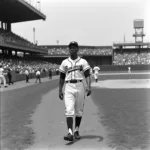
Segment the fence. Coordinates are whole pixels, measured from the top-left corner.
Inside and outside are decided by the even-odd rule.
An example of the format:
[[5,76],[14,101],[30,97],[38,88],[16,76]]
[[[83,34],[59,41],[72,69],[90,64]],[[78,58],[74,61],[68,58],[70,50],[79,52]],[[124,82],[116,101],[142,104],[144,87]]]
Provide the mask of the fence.
[[103,71],[119,72],[123,71],[127,71],[129,66],[130,68],[131,66],[131,70],[134,71],[150,71],[150,65],[102,65],[101,67],[100,65],[100,70]]
[[[12,81],[14,82],[21,81],[25,80],[25,74],[16,74],[13,70],[12,72]],[[48,77],[48,72],[42,72],[41,74],[41,78]],[[36,77],[35,73],[30,73],[29,78],[31,79],[36,78]],[[5,76],[7,84],[8,82],[8,78],[6,74]],[[57,74],[55,72],[54,71],[52,74],[53,76]]]

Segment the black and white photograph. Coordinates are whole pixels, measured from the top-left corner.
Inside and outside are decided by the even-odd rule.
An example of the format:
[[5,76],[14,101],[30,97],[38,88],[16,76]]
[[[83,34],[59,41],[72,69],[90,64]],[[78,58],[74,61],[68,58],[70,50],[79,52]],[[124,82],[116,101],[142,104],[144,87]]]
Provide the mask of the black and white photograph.
[[3,150],[150,150],[150,0],[0,0],[0,149]]

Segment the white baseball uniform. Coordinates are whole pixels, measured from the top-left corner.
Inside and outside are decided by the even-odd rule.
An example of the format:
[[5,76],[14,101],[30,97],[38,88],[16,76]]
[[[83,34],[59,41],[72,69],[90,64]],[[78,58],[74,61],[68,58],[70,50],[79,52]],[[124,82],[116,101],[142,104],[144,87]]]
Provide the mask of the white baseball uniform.
[[[65,115],[68,116],[73,116],[75,113],[76,115],[77,116],[82,116],[83,112],[84,105],[85,93],[85,87],[82,81],[85,77],[84,76],[84,72],[89,69],[90,69],[90,67],[86,60],[82,58],[78,57],[76,60],[72,60],[69,56],[69,58],[65,59],[61,64],[58,70],[66,75],[65,80],[66,83],[64,87],[64,101],[66,110],[65,111]],[[71,83],[69,82],[73,80],[74,80],[78,81],[75,83]]]
[[128,67],[128,73],[131,73],[131,67]]
[[100,70],[101,69],[97,66],[96,66],[93,68],[94,72],[94,78],[97,79],[98,79],[98,74]]
[[6,80],[4,74],[4,69],[2,68],[0,68],[0,87],[3,80],[4,86],[6,86]]
[[36,76],[40,75],[41,74],[39,70],[36,72]]
[[25,70],[25,75],[29,75],[29,71],[27,70]]

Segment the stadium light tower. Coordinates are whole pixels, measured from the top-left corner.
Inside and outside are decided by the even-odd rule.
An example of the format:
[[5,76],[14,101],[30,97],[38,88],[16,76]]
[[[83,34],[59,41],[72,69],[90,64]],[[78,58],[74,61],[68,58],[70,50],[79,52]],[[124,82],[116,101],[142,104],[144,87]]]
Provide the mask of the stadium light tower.
[[39,11],[41,11],[41,5],[40,0],[37,1],[39,7]]
[[33,42],[35,45],[35,26],[33,29]]
[[57,45],[59,45],[59,40],[56,41]]

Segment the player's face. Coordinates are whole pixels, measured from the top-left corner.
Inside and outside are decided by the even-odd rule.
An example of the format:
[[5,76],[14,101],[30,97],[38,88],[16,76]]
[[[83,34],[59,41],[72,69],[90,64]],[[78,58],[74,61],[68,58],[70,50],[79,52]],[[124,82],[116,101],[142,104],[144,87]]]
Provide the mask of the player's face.
[[69,49],[70,55],[76,55],[78,51],[78,47],[74,45],[71,45]]

